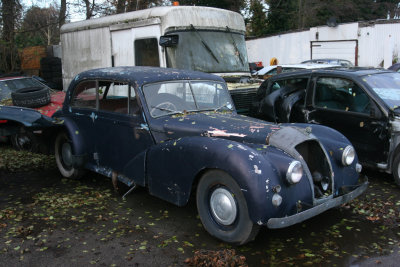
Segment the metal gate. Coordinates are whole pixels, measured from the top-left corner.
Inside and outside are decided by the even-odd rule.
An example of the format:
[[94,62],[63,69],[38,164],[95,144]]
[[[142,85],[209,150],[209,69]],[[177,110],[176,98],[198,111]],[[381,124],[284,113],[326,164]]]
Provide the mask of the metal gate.
[[335,58],[340,59],[345,59],[350,61],[356,66],[358,66],[358,40],[334,40],[330,41],[310,41],[311,53],[311,59]]

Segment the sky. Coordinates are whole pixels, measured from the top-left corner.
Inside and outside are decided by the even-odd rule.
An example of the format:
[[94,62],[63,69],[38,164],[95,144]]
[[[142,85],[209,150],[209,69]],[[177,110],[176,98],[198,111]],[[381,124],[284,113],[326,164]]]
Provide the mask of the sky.
[[[43,8],[48,7],[52,4],[57,3],[57,5],[61,5],[59,0],[21,0],[21,2],[24,6],[28,7],[33,6],[37,6]],[[67,8],[69,13],[69,18],[71,22],[77,21],[86,19],[85,18],[85,14],[82,12],[78,12],[78,10],[74,10],[74,9],[70,4]],[[96,4],[101,2],[105,0],[96,0]],[[66,2],[68,6],[68,2],[72,2],[70,0]],[[79,1],[77,0],[73,0],[73,2]]]

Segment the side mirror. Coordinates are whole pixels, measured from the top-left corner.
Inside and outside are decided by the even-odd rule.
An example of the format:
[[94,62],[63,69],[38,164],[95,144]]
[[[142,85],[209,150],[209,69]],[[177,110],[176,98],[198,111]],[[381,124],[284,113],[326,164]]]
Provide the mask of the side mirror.
[[163,47],[167,47],[176,46],[178,43],[179,39],[179,35],[169,35],[165,36],[160,36],[159,43],[159,45]]

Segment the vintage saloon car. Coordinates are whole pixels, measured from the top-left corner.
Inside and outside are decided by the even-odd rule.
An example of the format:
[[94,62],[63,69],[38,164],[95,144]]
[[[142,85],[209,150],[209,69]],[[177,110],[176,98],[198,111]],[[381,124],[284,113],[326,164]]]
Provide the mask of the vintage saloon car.
[[275,122],[304,122],[325,125],[333,128],[344,134],[355,147],[361,163],[366,166],[393,174],[395,182],[400,186],[400,74],[383,69],[365,68],[336,68],[334,69],[322,69],[277,75],[261,85],[257,93],[258,100],[253,105],[254,111],[253,116]]
[[340,133],[324,126],[300,124],[278,125],[236,114],[230,95],[222,78],[204,73],[171,69],[143,67],[118,67],[92,70],[81,73],[70,84],[62,109],[54,114],[53,118],[58,125],[55,143],[55,154],[58,167],[63,177],[78,178],[88,169],[122,182],[133,188],[137,185],[148,188],[150,194],[180,206],[187,204],[191,194],[195,192],[198,211],[205,229],[212,235],[226,242],[241,244],[254,239],[260,226],[264,225],[270,228],[283,228],[305,220],[333,207],[349,201],[362,193],[368,184],[365,177],[360,176],[361,167],[351,143]]

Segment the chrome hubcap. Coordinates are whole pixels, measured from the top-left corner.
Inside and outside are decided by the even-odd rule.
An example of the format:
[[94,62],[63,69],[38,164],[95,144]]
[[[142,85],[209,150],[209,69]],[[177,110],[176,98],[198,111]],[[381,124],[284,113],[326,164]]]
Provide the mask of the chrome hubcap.
[[235,221],[237,214],[237,209],[235,201],[231,193],[227,190],[223,188],[218,188],[212,192],[210,200],[210,206],[212,214],[217,222],[223,225],[231,225]]
[[69,143],[65,143],[63,144],[62,145],[62,157],[63,161],[66,166],[72,166],[72,152],[71,147]]

